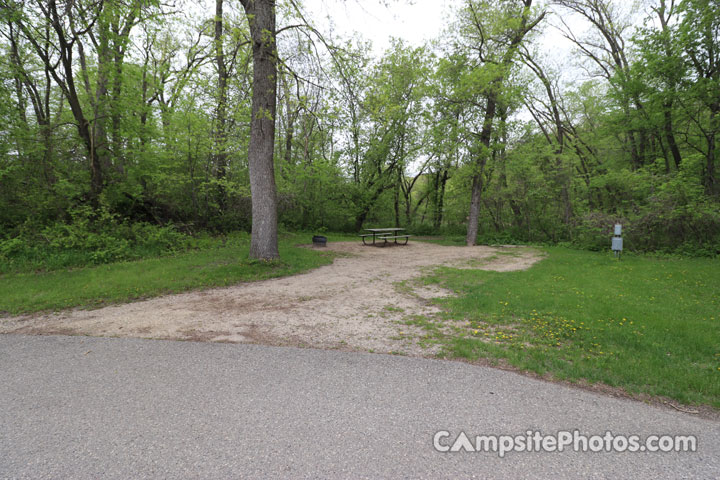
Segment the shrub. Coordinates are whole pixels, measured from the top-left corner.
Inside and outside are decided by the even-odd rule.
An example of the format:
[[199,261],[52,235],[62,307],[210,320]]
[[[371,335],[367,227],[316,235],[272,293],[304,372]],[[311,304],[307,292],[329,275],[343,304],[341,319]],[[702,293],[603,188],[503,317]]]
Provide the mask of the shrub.
[[69,222],[59,222],[40,228],[29,222],[18,229],[15,235],[0,242],[0,272],[31,269],[36,270],[44,270],[91,265],[169,254],[191,248],[194,242],[191,236],[178,232],[172,225],[160,226],[142,222],[132,223],[103,207],[96,210],[86,206],[80,206],[71,210]]

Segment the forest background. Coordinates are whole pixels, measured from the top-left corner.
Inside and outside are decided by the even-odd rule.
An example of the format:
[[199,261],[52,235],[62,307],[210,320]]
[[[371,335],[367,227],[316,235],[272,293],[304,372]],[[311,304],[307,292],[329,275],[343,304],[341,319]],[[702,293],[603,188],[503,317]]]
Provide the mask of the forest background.
[[[276,109],[254,114],[273,123],[271,165],[264,179],[277,185],[273,194],[280,229],[313,232],[357,232],[367,226],[399,226],[415,234],[464,235],[466,243],[567,243],[590,250],[608,249],[613,224],[623,223],[626,249],[713,257],[720,254],[720,182],[716,161],[720,131],[720,4],[711,0],[652,0],[631,5],[608,0],[556,0],[539,4],[531,0],[465,1],[447,19],[447,28],[433,41],[417,48],[396,38],[378,58],[366,39],[323,33],[299,0],[164,2],[149,0],[0,0],[0,272],[61,257],[54,265],[102,263],[176,251],[195,246],[201,237],[250,230],[253,224],[251,137],[257,50],[271,45]],[[573,47],[567,58],[551,58],[543,52],[543,32],[555,28]],[[278,21],[275,29],[253,29],[260,17],[247,8],[266,8]],[[586,26],[575,32],[578,19]]]

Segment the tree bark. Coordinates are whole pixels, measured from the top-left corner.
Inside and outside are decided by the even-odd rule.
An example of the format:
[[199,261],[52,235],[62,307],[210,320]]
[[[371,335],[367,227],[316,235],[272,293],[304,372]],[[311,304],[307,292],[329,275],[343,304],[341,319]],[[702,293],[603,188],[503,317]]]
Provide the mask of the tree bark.
[[[471,199],[466,240],[466,245],[471,246],[475,245],[477,240],[478,226],[481,202],[481,196],[483,188],[483,176],[491,141],[493,125],[495,118],[497,106],[497,102],[492,92],[487,96],[487,103],[485,116],[482,129],[479,138],[482,150],[476,159],[475,166],[476,169],[472,178],[472,188]],[[503,79],[499,79],[494,82],[499,83]],[[491,89],[499,87],[491,86]]]
[[275,41],[276,21],[275,0],[241,0],[250,25],[253,56],[253,87],[251,129],[248,155],[252,210],[252,226],[250,252],[250,259],[271,260],[279,257],[277,231],[277,200],[273,161],[277,86],[277,53]]
[[[219,180],[223,180],[226,175],[228,155],[226,146],[227,140],[227,116],[226,112],[227,96],[227,83],[228,77],[223,46],[223,0],[216,0],[216,9],[214,23],[214,36],[215,60],[217,71],[217,102],[216,119],[214,141],[214,157],[215,177]],[[226,201],[226,193],[224,187],[220,184],[218,190],[218,203],[221,210],[224,210]]]
[[705,193],[710,196],[716,196],[720,195],[720,186],[717,179],[715,169],[716,145],[716,134],[720,129],[720,101],[710,106],[709,130],[706,135],[708,149],[706,155],[705,176],[704,174]]
[[[676,87],[678,82],[675,77],[670,87],[670,94],[665,101],[663,105],[663,113],[664,119],[663,128],[665,139],[671,152],[676,168],[679,168],[682,159],[681,154],[675,139],[672,110],[675,96]],[[663,34],[662,41],[665,55],[669,61],[673,59],[673,54],[670,42],[671,34],[669,29],[668,22],[674,14],[674,2],[671,2],[669,9],[665,0],[660,0],[660,5],[655,9],[660,23]]]
[[68,38],[63,28],[57,9],[56,0],[51,0],[48,5],[52,26],[57,36],[59,54],[64,76],[59,74],[49,56],[39,48],[35,42],[31,40],[46,66],[50,67],[51,74],[63,91],[69,103],[79,134],[88,152],[90,172],[90,201],[96,206],[99,202],[99,197],[104,187],[104,178],[102,165],[93,133],[90,127],[90,123],[84,115],[74,80],[73,63],[73,43],[78,42],[78,49],[81,44],[80,39],[76,36]]
[[112,164],[112,154],[109,149],[109,144],[107,132],[107,127],[110,116],[110,101],[108,88],[112,71],[112,54],[110,44],[110,28],[106,19],[102,19],[98,24],[98,33],[97,74],[94,105],[94,119],[91,121],[94,147],[100,160],[104,174],[111,172]]
[[444,200],[446,185],[448,178],[448,169],[444,168],[441,176],[439,176],[439,184],[436,195],[434,218],[434,227],[436,231],[440,229],[442,225],[444,212]]
[[472,189],[467,231],[466,242],[467,246],[472,246],[476,244],[478,231],[478,227],[481,199],[481,194],[483,186],[482,178],[481,174],[476,173],[472,179]]
[[400,185],[402,173],[399,168],[397,171],[397,178],[395,183],[394,192],[394,205],[395,227],[400,229],[400,207],[399,203],[400,193]]
[[664,105],[664,132],[665,138],[671,152],[676,169],[679,168],[682,158],[677,144],[675,140],[672,119],[672,100],[668,100]]

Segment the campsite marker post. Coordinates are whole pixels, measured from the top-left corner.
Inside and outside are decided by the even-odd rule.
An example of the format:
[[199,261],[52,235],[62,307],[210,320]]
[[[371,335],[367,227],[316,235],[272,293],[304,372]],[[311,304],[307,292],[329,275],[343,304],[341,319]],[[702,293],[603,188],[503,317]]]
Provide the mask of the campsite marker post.
[[615,224],[614,229],[614,235],[612,241],[611,248],[615,255],[615,257],[619,258],[622,252],[623,248],[623,240],[621,236],[622,228],[622,224]]

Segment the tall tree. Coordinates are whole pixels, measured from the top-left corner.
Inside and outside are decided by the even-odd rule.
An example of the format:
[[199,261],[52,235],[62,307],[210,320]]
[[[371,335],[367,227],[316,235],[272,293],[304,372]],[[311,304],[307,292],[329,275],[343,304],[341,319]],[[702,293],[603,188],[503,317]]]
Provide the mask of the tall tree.
[[223,42],[224,38],[223,31],[224,24],[223,9],[224,0],[215,0],[214,35],[214,51],[215,65],[217,72],[217,103],[214,128],[214,158],[216,179],[221,182],[218,197],[220,208],[224,210],[226,193],[222,185],[226,174],[228,158],[227,147],[227,103],[228,73]]
[[525,105],[545,137],[549,145],[553,148],[555,177],[555,182],[559,187],[563,203],[563,222],[568,225],[572,216],[572,205],[570,197],[570,191],[571,175],[564,163],[564,157],[566,142],[566,129],[563,123],[557,85],[548,76],[543,68],[533,57],[527,49],[521,49],[521,56],[523,61],[541,83],[546,101],[532,95],[525,101]]
[[566,23],[564,33],[565,37],[577,46],[580,52],[597,66],[599,75],[608,81],[624,115],[623,119],[618,127],[626,130],[626,141],[631,154],[632,168],[642,167],[650,156],[649,146],[648,116],[637,86],[637,81],[631,68],[626,41],[627,33],[631,26],[631,21],[622,14],[620,5],[608,0],[553,0],[558,4],[575,13],[580,15],[591,24],[594,30],[590,37],[586,39],[578,38]]
[[252,111],[250,139],[248,154],[252,208],[252,226],[250,252],[250,257],[255,259],[270,260],[278,258],[277,198],[274,168],[275,122],[277,95],[277,48],[275,40],[276,28],[276,7],[275,0],[241,0],[249,23],[253,56]]
[[533,18],[532,0],[515,1],[507,0],[502,2],[468,1],[465,17],[470,37],[475,43],[471,47],[479,62],[474,69],[473,76],[481,93],[483,113],[480,131],[474,133],[475,141],[473,152],[475,158],[472,178],[471,197],[466,240],[467,245],[476,245],[485,167],[490,154],[495,123],[499,112],[503,110],[503,90],[516,60],[518,49],[526,36],[545,16],[544,11]]
[[[687,70],[683,64],[678,42],[674,40],[675,34],[671,25],[677,21],[677,8],[674,0],[660,0],[658,5],[650,7],[661,28],[653,29],[647,28],[636,42],[640,48],[640,53],[643,63],[640,67],[646,77],[646,83],[650,83],[649,96],[651,100],[656,99],[660,105],[662,113],[661,127],[662,135],[672,158],[675,168],[679,169],[682,158],[676,137],[675,124],[675,112],[676,98],[680,84]],[[666,161],[666,172],[670,171],[669,161]]]
[[684,52],[684,56],[691,72],[690,84],[688,89],[691,97],[685,104],[685,109],[700,133],[701,143],[693,142],[692,147],[701,152],[705,158],[703,176],[703,181],[706,193],[713,196],[720,196],[720,183],[716,171],[717,144],[720,136],[720,4],[713,0],[684,0],[680,5],[683,16],[679,29],[679,38]]
[[[15,19],[17,25],[62,91],[70,106],[78,133],[84,144],[89,161],[90,179],[90,199],[96,203],[104,187],[103,168],[92,125],[93,117],[84,109],[75,83],[76,73],[74,60],[76,49],[79,51],[86,40],[85,36],[93,30],[102,13],[103,1],[83,5],[75,4],[68,4],[66,9],[60,10],[55,0],[51,0],[47,3],[36,0],[32,5],[37,8],[37,12],[28,12],[29,5],[3,0],[3,7],[17,11]],[[53,34],[52,41],[44,41],[38,34],[45,31],[44,25],[49,25]],[[77,17],[84,17],[81,25],[77,25]],[[89,18],[85,18],[83,13],[93,12]]]

